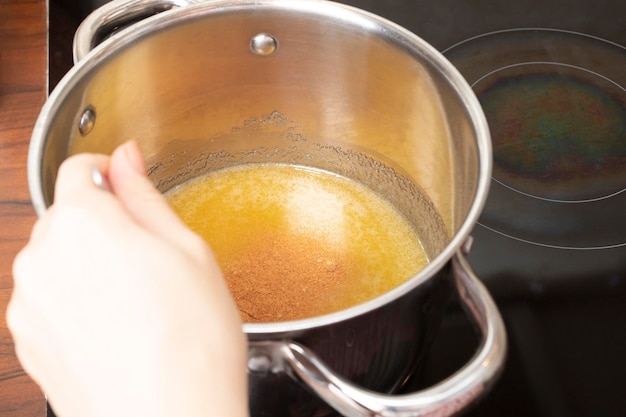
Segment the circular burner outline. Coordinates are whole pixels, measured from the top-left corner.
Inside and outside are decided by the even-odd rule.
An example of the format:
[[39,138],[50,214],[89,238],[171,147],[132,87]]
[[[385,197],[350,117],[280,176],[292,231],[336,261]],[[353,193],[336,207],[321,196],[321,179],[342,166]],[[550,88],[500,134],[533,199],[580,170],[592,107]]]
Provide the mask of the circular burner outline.
[[[561,65],[575,67],[598,76],[625,91],[621,84],[608,77],[586,68],[558,61],[542,60],[515,62],[481,74],[477,76],[471,77],[464,73],[455,61],[446,55],[453,50],[476,41],[499,35],[517,36],[526,33],[533,35],[545,35],[559,36],[570,35],[581,38],[586,42],[595,41],[607,46],[619,49],[619,55],[626,53],[626,47],[614,42],[595,36],[573,31],[548,28],[528,27],[526,28],[517,28],[488,32],[461,41],[441,51],[446,56],[473,86],[481,79],[495,71],[499,71],[508,66],[521,65],[533,62],[540,63]],[[516,236],[485,224],[482,215],[477,224],[482,227],[495,233],[517,241],[537,246],[557,249],[574,250],[593,250],[612,249],[626,246],[626,240],[618,243],[607,242],[603,244],[577,245],[557,244],[540,240],[547,240],[543,236],[539,239],[532,240],[521,236]],[[623,190],[595,199],[576,201],[583,204],[570,204],[575,201],[552,200],[531,195],[519,191],[506,185],[492,177],[495,185],[508,189],[511,194],[527,197],[541,204],[554,207],[591,207],[595,205],[606,208],[606,204],[612,196],[621,199],[625,199],[626,195]],[[614,203],[611,207],[610,212],[618,211]],[[617,208],[626,206],[626,201],[622,204],[617,204]],[[489,207],[489,197],[484,211]],[[462,48],[461,53],[466,52],[462,50],[471,48]],[[495,56],[492,52],[491,57]]]
[[521,27],[519,28],[507,29],[487,32],[467,38],[452,45],[442,50],[443,55],[465,43],[469,43],[476,40],[490,36],[510,33],[531,32],[550,32],[558,34],[574,35],[608,44],[626,51],[626,47],[618,43],[599,37],[580,32],[562,29],[547,28],[541,27]]
[[[609,78],[597,72],[579,66],[551,61],[527,61],[523,62],[504,66],[491,71],[485,74],[472,83],[470,87],[474,88],[480,82],[497,73],[508,69],[525,66],[536,65],[552,65],[575,69],[591,74],[608,82],[618,88],[626,95],[626,88]],[[593,198],[576,200],[554,199],[543,197],[522,191],[492,176],[492,180],[513,191],[528,197],[551,202],[570,204],[588,203],[602,200],[610,198],[620,194],[626,191],[626,187],[612,193]]]
[[494,228],[488,226],[481,222],[477,222],[477,225],[497,234],[517,241],[537,246],[554,249],[571,250],[583,251],[594,250],[599,250],[614,249],[619,248],[626,247],[626,242],[622,243],[600,246],[576,246],[556,245],[539,242],[526,239],[511,235],[500,231]]

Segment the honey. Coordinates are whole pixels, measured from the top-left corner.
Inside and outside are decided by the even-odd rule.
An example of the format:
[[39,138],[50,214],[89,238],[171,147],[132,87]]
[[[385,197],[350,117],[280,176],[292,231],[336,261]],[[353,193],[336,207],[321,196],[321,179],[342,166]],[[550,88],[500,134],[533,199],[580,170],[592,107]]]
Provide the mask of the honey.
[[275,322],[302,319],[335,312],[361,303],[384,293],[405,281],[425,266],[428,260],[420,241],[410,224],[389,202],[362,184],[328,172],[304,167],[276,164],[254,164],[223,169],[193,179],[166,193],[168,202],[188,226],[206,240],[214,252],[237,304],[244,322]]

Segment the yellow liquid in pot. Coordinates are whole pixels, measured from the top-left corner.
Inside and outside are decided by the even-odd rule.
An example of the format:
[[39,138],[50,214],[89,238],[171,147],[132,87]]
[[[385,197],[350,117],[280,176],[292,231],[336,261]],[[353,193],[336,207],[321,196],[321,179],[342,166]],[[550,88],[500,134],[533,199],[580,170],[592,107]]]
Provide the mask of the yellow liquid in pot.
[[418,237],[406,219],[387,201],[363,185],[328,172],[286,165],[265,164],[241,166],[218,171],[189,181],[166,194],[169,203],[188,226],[202,236],[212,248],[238,306],[244,322],[274,322],[301,319],[335,312],[361,303],[384,293],[405,281],[425,266],[428,260]]

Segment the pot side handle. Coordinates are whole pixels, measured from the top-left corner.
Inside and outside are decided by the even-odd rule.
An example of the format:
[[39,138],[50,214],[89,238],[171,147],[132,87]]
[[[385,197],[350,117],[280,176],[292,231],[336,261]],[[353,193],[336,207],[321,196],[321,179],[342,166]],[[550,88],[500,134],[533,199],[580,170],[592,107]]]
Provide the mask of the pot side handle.
[[396,417],[443,417],[455,415],[491,388],[502,370],[506,354],[506,334],[502,318],[493,300],[484,286],[475,275],[464,255],[457,253],[452,260],[452,268],[455,285],[461,302],[466,312],[477,326],[482,338],[480,346],[471,360],[453,375],[432,387],[414,393],[398,395],[386,395],[363,389],[335,374],[308,349],[302,345],[289,341],[285,342],[279,350],[283,360],[289,365],[287,371],[292,377],[303,382],[330,405],[343,415],[349,417],[371,417],[375,416]]
[[73,44],[73,57],[74,63],[78,62],[100,43],[120,30],[144,19],[162,12],[178,7],[182,7],[196,3],[203,0],[112,0],[95,10],[84,19],[75,32]]

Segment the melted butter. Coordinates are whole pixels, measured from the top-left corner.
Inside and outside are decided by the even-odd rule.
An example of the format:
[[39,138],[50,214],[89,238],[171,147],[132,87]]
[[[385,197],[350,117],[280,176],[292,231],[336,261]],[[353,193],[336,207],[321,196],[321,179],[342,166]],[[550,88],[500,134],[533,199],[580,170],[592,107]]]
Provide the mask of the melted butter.
[[206,240],[214,252],[245,322],[275,322],[318,316],[347,308],[381,295],[405,281],[426,265],[428,259],[414,230],[402,215],[387,201],[363,185],[328,172],[278,164],[240,166],[214,172],[191,180],[166,194],[169,203],[188,226]]

